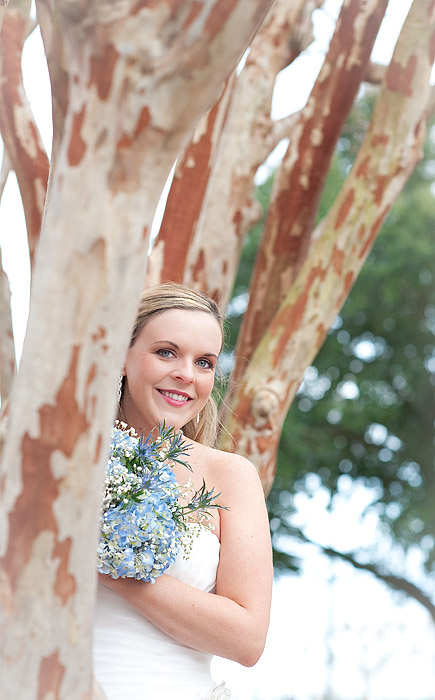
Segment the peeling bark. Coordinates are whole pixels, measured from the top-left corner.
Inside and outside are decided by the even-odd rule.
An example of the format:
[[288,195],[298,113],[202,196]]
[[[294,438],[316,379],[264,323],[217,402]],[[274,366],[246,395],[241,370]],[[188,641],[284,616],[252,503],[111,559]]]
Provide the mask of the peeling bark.
[[302,111],[283,161],[276,175],[262,240],[251,279],[251,288],[255,290],[244,318],[236,349],[237,361],[232,378],[237,383],[253,352],[290,287],[306,256],[324,183],[338,138],[368,65],[371,51],[389,0],[370,0],[366,3],[359,0],[349,0],[343,6],[323,65],[307,103]]
[[364,81],[370,83],[374,85],[380,85],[384,79],[387,69],[387,65],[371,62],[370,62],[367,68],[366,73],[364,77]]
[[208,183],[216,160],[218,145],[227,116],[228,106],[231,100],[235,76],[232,74],[219,100],[203,117],[196,128],[193,137],[176,166],[174,176],[166,204],[161,226],[155,243],[149,258],[146,287],[165,281],[183,282],[188,254],[200,216]]
[[[261,211],[252,198],[255,172],[270,153],[270,135],[273,128],[270,112],[274,84],[277,73],[292,61],[311,39],[311,11],[317,3],[306,3],[302,0],[278,0],[273,6],[263,27],[252,43],[246,63],[237,80],[228,116],[219,146],[213,176],[210,180],[196,232],[189,250],[183,282],[206,291],[225,308],[230,298],[239,261],[243,240],[248,230],[261,217]],[[300,15],[304,6],[309,9]],[[297,37],[292,44],[292,36]]]
[[10,0],[0,0],[0,31],[1,33],[4,15],[8,5],[9,1]]
[[11,312],[11,297],[8,277],[3,269],[1,251],[0,252],[0,327],[1,331],[0,336],[0,397],[3,404],[10,395],[14,378],[16,373],[16,367]]
[[267,491],[273,482],[277,446],[283,421],[306,368],[316,355],[332,322],[341,308],[387,214],[419,158],[425,134],[425,113],[430,91],[429,79],[434,59],[432,48],[435,34],[435,6],[432,0],[422,0],[413,4],[400,36],[374,111],[371,124],[352,170],[328,215],[315,235],[311,249],[292,286],[255,351],[230,405],[232,412],[227,418],[221,444],[224,448],[235,449],[228,437],[231,433],[238,450],[249,455],[258,466]]
[[12,167],[16,174],[24,209],[28,237],[30,260],[33,268],[35,252],[38,245],[48,179],[49,163],[43,144],[24,91],[21,69],[21,58],[24,41],[27,36],[30,2],[21,2],[8,9],[4,22],[0,47],[0,74],[2,78],[0,82],[0,130]]
[[281,139],[290,135],[294,117],[273,122],[270,117],[270,107],[276,74],[298,56],[312,40],[311,13],[321,0],[279,0],[273,6],[262,29],[251,45],[248,59],[239,76],[234,77],[219,105],[219,113],[216,105],[199,126],[193,139],[176,168],[160,231],[150,257],[147,285],[164,280],[182,281],[194,287],[205,290],[225,307],[232,289],[244,235],[261,215],[261,210],[252,196],[254,175],[258,167]]
[[[2,691],[9,697],[75,700],[101,697],[91,678],[90,651],[95,546],[105,449],[115,408],[115,388],[144,278],[150,227],[163,183],[202,115],[212,104],[273,0],[143,0],[37,0],[38,15],[47,54],[53,93],[54,142],[50,192],[33,283],[30,317],[20,371],[5,425],[5,403],[0,418],[0,450],[7,435],[0,471],[0,616],[4,637],[0,643]],[[429,73],[435,50],[433,0],[415,0],[381,92],[372,123],[352,173],[326,220],[313,232],[313,218],[327,163],[352,96],[346,92],[367,76],[368,48],[385,2],[347,0],[324,69],[305,111],[274,124],[270,119],[271,92],[276,73],[310,38],[305,21],[317,0],[278,0],[251,51],[228,110],[224,102],[201,123],[180,165],[166,216],[152,274],[174,278],[167,270],[185,261],[193,230],[197,236],[183,278],[227,301],[243,235],[255,215],[250,198],[255,169],[282,136],[293,137],[283,170],[278,227],[287,236],[295,221],[304,235],[294,236],[289,267],[271,266],[270,275],[281,289],[273,313],[263,305],[261,313],[271,321],[233,398],[222,445],[231,450],[230,432],[238,448],[258,465],[267,491],[271,484],[282,421],[304,373],[347,295],[386,214],[416,162],[423,137]],[[264,298],[262,284],[251,291],[252,309]],[[18,74],[16,55],[8,55],[8,74]],[[306,235],[311,241],[308,258],[300,243]],[[193,177],[187,187],[188,177],[194,175],[196,201],[190,199]],[[309,13],[296,24],[296,9]],[[180,231],[179,249],[173,241]]]
[[68,107],[61,139],[55,156],[33,283],[29,322],[20,368],[10,406],[8,432],[0,471],[1,630],[8,630],[1,642],[2,690],[7,696],[28,700],[49,696],[54,700],[83,700],[91,697],[91,636],[97,534],[105,452],[115,408],[115,387],[143,284],[151,222],[159,196],[172,164],[199,118],[213,101],[273,0],[221,0],[177,3],[98,0],[88,4],[58,0],[56,7],[69,81]]
[[265,138],[265,144],[268,153],[271,153],[275,148],[283,139],[291,137],[292,132],[296,125],[300,117],[300,112],[295,112],[283,118],[271,122],[269,131]]
[[[11,309],[11,295],[9,281],[6,273],[3,267],[2,261],[1,248],[0,250],[0,361],[0,395],[3,409],[11,392],[13,382],[16,372],[15,347],[12,324]],[[6,150],[4,150],[0,172],[0,202],[1,202],[6,184],[11,168],[10,161]],[[0,461],[1,459],[1,445],[3,440],[0,434]]]
[[69,78],[64,51],[63,35],[58,16],[52,10],[52,0],[36,0],[37,16],[42,36],[50,79],[52,98],[52,110],[53,132],[52,157],[56,155],[59,148],[68,107],[68,94]]
[[0,201],[1,201],[9,174],[11,170],[11,165],[10,160],[7,153],[4,148],[2,162],[0,170]]

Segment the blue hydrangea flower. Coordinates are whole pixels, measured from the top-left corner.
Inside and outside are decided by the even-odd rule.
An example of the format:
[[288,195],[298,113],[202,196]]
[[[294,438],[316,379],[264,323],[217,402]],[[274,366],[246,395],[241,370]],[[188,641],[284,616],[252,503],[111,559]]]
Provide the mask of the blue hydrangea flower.
[[183,457],[187,452],[182,436],[173,430],[160,426],[157,437],[153,439],[151,433],[146,439],[140,438],[131,430],[127,432],[125,424],[113,428],[105,479],[99,544],[97,552],[98,572],[114,577],[130,577],[152,582],[173,564],[181,546],[181,535],[190,512],[207,513],[209,508],[221,507],[212,502],[218,497],[205,490],[205,483],[186,506],[179,503],[180,489],[171,465],[175,461],[189,468]]
[[153,441],[149,435],[146,440],[140,439],[132,432],[115,427],[112,431],[109,457],[106,472],[100,540],[98,548],[98,571],[113,577],[133,577],[152,582],[173,563],[180,547],[181,532],[173,517],[174,507],[179,496],[179,487],[170,465],[165,460],[165,452],[159,439]]

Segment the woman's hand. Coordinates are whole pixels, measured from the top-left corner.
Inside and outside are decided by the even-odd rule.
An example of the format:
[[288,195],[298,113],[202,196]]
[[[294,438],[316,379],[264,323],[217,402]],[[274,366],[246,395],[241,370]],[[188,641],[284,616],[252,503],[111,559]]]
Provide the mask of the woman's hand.
[[256,469],[243,457],[200,447],[208,452],[200,457],[214,457],[216,462],[212,470],[216,472],[216,479],[210,474],[210,481],[221,494],[218,500],[229,509],[221,512],[221,546],[215,594],[206,593],[163,573],[153,584],[126,578],[114,579],[106,575],[100,575],[99,580],[124,598],[152,623],[179,642],[198,650],[229,658],[247,666],[255,665],[263,650],[269,622],[272,581],[272,561],[269,529],[263,491]]
[[108,580],[109,579],[113,580],[112,577],[106,574],[104,574],[98,573],[98,582],[102,584],[103,585],[110,587],[110,584]]

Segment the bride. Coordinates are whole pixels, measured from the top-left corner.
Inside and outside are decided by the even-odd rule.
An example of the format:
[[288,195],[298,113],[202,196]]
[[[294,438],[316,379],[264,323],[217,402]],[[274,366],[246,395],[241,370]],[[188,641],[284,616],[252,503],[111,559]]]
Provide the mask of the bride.
[[[221,314],[214,302],[202,294],[181,285],[167,284],[147,290],[142,298],[131,342],[122,372],[118,417],[139,433],[146,435],[162,421],[183,431],[190,446],[188,460],[193,470],[188,476],[196,489],[205,481],[207,489],[214,488],[219,495],[218,503],[228,509],[211,510],[214,530],[201,530],[187,559],[181,553],[173,565],[152,584],[129,578],[112,579],[109,575],[99,575],[94,638],[94,664],[96,680],[110,700],[222,700],[231,696],[225,684],[213,685],[209,669],[212,654],[227,658],[249,667],[254,665],[263,651],[269,620],[272,579],[271,543],[263,492],[256,469],[243,457],[212,448],[216,433],[216,408],[211,395],[218,358],[223,342],[223,324]],[[186,481],[186,468],[178,464],[174,468],[179,484]]]

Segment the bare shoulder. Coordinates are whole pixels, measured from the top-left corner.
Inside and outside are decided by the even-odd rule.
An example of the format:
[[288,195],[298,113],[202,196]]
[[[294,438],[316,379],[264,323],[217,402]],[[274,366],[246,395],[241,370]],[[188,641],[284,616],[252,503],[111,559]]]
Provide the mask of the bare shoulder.
[[207,476],[214,485],[221,491],[229,490],[234,494],[248,488],[263,492],[258,471],[254,465],[247,459],[240,455],[197,444],[195,444],[194,458],[206,466]]
[[209,465],[210,469],[222,471],[222,473],[231,477],[232,474],[239,476],[246,474],[247,478],[259,478],[257,469],[249,460],[241,455],[224,451],[197,443],[195,443],[194,448],[195,458],[200,460]]

